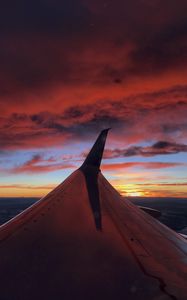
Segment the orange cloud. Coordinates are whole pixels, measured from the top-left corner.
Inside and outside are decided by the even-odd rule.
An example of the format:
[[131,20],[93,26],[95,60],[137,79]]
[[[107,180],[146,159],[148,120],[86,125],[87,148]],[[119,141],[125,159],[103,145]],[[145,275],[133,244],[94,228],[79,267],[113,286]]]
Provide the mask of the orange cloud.
[[8,184],[6,185],[0,185],[0,196],[3,197],[41,197],[45,195],[57,185],[36,185],[18,184]]
[[103,164],[102,169],[107,171],[111,171],[115,170],[124,169],[130,168],[137,167],[148,169],[156,169],[169,168],[181,166],[187,166],[187,164],[185,163],[179,163],[171,162],[173,163],[167,162],[168,163],[160,162],[128,162],[124,163],[119,163],[107,164]]
[[56,185],[32,185],[16,184],[7,185],[9,184],[5,185],[0,185],[0,189],[20,189],[35,190],[41,190],[45,189],[46,190],[50,190],[54,189]]

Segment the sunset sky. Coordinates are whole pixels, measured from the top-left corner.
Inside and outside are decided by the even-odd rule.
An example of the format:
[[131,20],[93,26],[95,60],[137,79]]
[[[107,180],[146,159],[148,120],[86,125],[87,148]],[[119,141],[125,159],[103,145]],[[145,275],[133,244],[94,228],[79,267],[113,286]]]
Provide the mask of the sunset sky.
[[43,196],[63,180],[81,164],[100,131],[105,128],[111,127],[108,138],[102,168],[104,175],[124,196],[156,196],[187,197],[187,0],[120,0],[112,1],[90,0],[46,0],[18,1],[8,0],[3,2],[0,11],[0,79],[1,83],[0,98],[0,197],[21,196]]

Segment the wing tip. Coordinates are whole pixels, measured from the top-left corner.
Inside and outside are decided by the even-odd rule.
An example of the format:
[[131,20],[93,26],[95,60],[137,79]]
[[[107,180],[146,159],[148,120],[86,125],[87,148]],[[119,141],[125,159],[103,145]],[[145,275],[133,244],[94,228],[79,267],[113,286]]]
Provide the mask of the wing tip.
[[86,166],[90,166],[95,167],[99,169],[100,167],[101,162],[105,145],[108,132],[111,128],[106,128],[101,131],[97,139],[86,158],[81,168]]

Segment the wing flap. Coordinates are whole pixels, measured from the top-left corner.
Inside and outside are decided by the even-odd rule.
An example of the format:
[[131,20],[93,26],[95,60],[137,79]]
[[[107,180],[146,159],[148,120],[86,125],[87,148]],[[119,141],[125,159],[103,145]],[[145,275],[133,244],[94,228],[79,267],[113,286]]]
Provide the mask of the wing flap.
[[153,217],[157,219],[161,216],[161,212],[158,210],[142,206],[138,206],[139,208]]

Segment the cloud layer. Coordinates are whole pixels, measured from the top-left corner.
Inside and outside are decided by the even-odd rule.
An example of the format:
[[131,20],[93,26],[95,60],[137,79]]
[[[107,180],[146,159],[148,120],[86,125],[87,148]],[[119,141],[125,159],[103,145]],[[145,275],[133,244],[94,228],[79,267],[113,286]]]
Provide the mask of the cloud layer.
[[133,146],[126,149],[119,149],[109,150],[109,149],[105,151],[105,158],[112,158],[125,157],[138,156],[149,157],[159,155],[164,155],[175,154],[183,152],[187,152],[187,145],[183,144],[178,144],[174,142],[160,141],[158,141],[152,145],[143,147],[141,146]]
[[[0,68],[1,89],[0,94],[0,172],[7,170],[7,182],[9,175],[46,173],[75,167],[74,157],[82,159],[83,154],[102,128],[111,127],[105,156],[111,163],[105,162],[104,169],[114,173],[125,168],[141,170],[170,170],[177,178],[176,168],[184,167],[173,154],[186,156],[187,148],[187,30],[187,2],[174,0],[167,1],[155,0],[102,1],[96,0],[45,0],[19,1],[7,0],[0,9],[0,39],[1,43]],[[61,161],[44,157],[40,154],[46,148],[56,152],[66,146],[67,159]],[[18,152],[27,153],[27,162]],[[12,154],[15,161],[7,162]],[[153,162],[144,161],[150,156]],[[136,155],[138,161],[134,162]]]
[[102,129],[108,127],[112,127],[112,140],[120,141],[124,144],[133,144],[139,142],[150,141],[155,141],[151,148],[147,147],[141,148],[132,147],[124,150],[124,155],[134,154],[149,155],[163,153],[174,153],[182,151],[186,152],[186,146],[179,141],[186,140],[187,134],[187,122],[186,118],[187,112],[187,86],[177,86],[167,89],[129,96],[117,101],[109,100],[97,101],[92,104],[71,106],[65,110],[53,112],[46,110],[31,114],[29,112],[19,113],[16,112],[0,117],[0,150],[12,149],[31,148],[55,146],[59,145],[71,139],[82,140],[93,137]]

